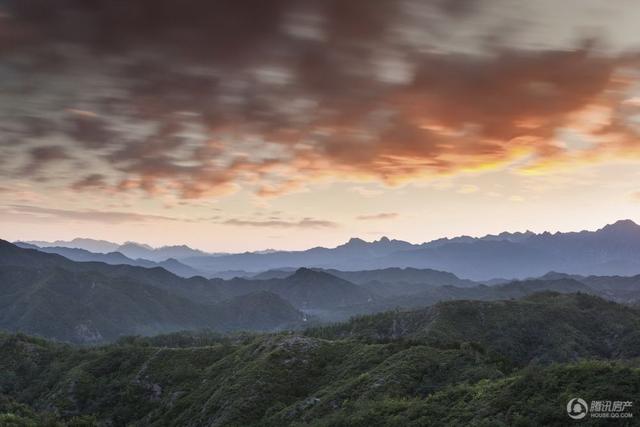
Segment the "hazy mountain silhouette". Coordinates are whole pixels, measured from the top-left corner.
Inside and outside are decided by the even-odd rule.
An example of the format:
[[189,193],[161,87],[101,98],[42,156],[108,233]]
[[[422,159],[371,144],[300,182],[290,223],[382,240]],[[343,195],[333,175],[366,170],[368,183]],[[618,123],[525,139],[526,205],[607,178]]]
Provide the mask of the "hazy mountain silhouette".
[[[430,288],[448,285],[462,287],[475,286],[479,283],[468,280],[461,279],[451,273],[429,269],[401,268],[391,268],[374,270],[344,271],[333,269],[321,269],[315,268],[312,270],[326,272],[331,275],[351,282],[379,296],[384,297],[414,294],[422,292]],[[290,277],[296,269],[287,268],[266,271],[253,276],[252,280],[264,280]]]
[[[540,276],[551,270],[582,275],[629,275],[640,274],[640,259],[636,255],[640,250],[640,227],[631,220],[622,220],[595,231],[544,233],[536,234],[530,231],[511,233],[506,232],[477,238],[466,236],[440,239],[420,244],[416,244],[384,237],[377,241],[369,242],[356,238],[334,248],[316,247],[301,251],[263,251],[232,254],[209,254],[184,246],[169,246],[161,248],[130,242],[117,247],[117,251],[134,260],[143,259],[159,262],[172,258],[209,277],[230,278],[236,276],[247,277],[271,270],[283,270],[292,271],[301,267],[328,269],[347,271],[398,268],[430,269],[450,272],[461,278],[487,281],[494,278],[517,279]],[[271,272],[255,277],[260,279],[287,277],[284,272]],[[89,239],[74,239],[69,245],[80,245]]]
[[132,242],[128,242],[118,247],[118,251],[131,258],[137,259],[140,258],[158,262],[173,258],[177,260],[190,257],[208,255],[207,253],[199,250],[193,249],[185,245],[167,246],[156,248],[143,244]]
[[158,262],[172,258],[177,259],[196,256],[211,255],[206,252],[191,248],[185,245],[167,246],[156,248],[142,243],[128,242],[121,244],[107,241],[83,238],[78,238],[68,241],[62,241],[60,240],[52,242],[40,241],[27,241],[18,243],[34,245],[41,248],[67,248],[80,249],[99,254],[99,253],[106,254],[114,252],[118,252],[131,259],[135,260],[140,259]]
[[101,262],[113,265],[129,265],[149,268],[156,267],[162,267],[175,274],[182,277],[192,277],[202,274],[193,268],[182,263],[175,259],[171,258],[160,262],[156,262],[140,258],[136,259],[132,259],[119,252],[99,253],[90,252],[84,249],[53,246],[49,247],[40,247],[32,244],[21,242],[14,243],[21,248],[38,250],[42,252],[58,254],[76,262]]
[[57,240],[53,242],[41,241],[27,241],[23,243],[35,245],[39,247],[61,247],[82,249],[96,253],[107,253],[117,251],[119,244],[107,241],[84,238],[75,238],[75,239],[68,241]]
[[640,226],[629,220],[623,220],[594,231],[559,233],[504,233],[477,238],[463,237],[436,240],[428,243],[416,244],[384,238],[371,243],[357,238],[334,248],[317,247],[303,251],[283,251],[264,254],[250,253],[186,258],[181,261],[209,275],[215,275],[215,271],[238,270],[261,272],[275,269],[309,267],[344,270],[367,270],[394,267],[426,268],[451,272],[460,277],[476,280],[488,280],[496,277],[511,278],[523,278],[542,275],[552,270],[585,275],[631,275],[640,273]]
[[360,269],[360,265],[368,265],[364,268],[370,268],[372,260],[400,251],[410,249],[416,246],[404,241],[392,240],[384,237],[377,241],[369,242],[354,237],[344,244],[333,248],[316,247],[302,251],[280,251],[264,253],[260,252],[249,252],[238,254],[193,257],[180,260],[213,278],[218,271],[239,270],[256,273],[272,269],[310,267],[338,268],[347,270]]
[[375,298],[374,294],[366,289],[348,281],[322,271],[317,271],[305,268],[301,268],[283,278],[274,278],[262,280],[239,278],[228,280],[213,279],[214,287],[226,296],[235,296],[257,291],[267,291],[276,293],[299,309],[311,310],[324,309],[334,309],[340,307],[366,303]]

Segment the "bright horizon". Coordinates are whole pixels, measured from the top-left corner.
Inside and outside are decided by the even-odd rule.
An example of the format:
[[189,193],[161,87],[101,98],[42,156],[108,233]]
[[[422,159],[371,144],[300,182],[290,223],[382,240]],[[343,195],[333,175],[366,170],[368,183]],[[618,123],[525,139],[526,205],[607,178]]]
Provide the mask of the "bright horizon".
[[[13,242],[40,242],[53,243],[57,241],[71,242],[75,239],[84,239],[102,241],[122,245],[130,243],[150,246],[155,249],[163,247],[178,246],[184,245],[197,250],[210,253],[222,252],[239,253],[269,250],[288,251],[294,251],[310,249],[317,246],[332,248],[346,243],[351,239],[355,238],[370,242],[378,241],[383,238],[391,240],[399,240],[414,244],[428,243],[440,239],[446,238],[450,239],[458,237],[466,237],[479,238],[491,235],[496,235],[504,232],[511,233],[519,233],[532,232],[536,234],[540,234],[546,232],[553,233],[565,233],[587,231],[592,232],[619,221],[630,220],[627,218],[621,218],[619,219],[595,228],[589,229],[546,230],[536,231],[528,229],[526,230],[506,230],[478,235],[462,234],[447,236],[442,236],[426,240],[410,240],[398,239],[392,236],[383,235],[378,238],[365,238],[353,236],[343,241],[328,245],[315,245],[297,248],[262,248],[247,250],[230,251],[218,250],[210,250],[203,247],[195,247],[182,242],[177,242],[165,244],[151,245],[147,242],[141,241],[116,241],[105,239],[99,239],[92,237],[82,236],[63,239],[52,239],[48,240],[38,239],[7,239],[0,237],[3,240],[7,240]],[[633,219],[632,221],[637,224]]]

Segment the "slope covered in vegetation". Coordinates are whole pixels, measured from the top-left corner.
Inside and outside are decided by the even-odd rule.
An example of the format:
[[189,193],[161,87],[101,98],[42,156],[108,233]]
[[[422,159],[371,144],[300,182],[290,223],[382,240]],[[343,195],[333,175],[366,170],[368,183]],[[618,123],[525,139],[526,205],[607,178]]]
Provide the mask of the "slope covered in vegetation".
[[[634,338],[640,316],[639,312],[587,295],[538,294],[521,301],[479,302],[447,302],[430,309],[411,312],[392,312],[353,320],[347,324],[309,330],[303,333],[222,336],[183,333],[147,338],[128,338],[104,347],[82,348],[50,342],[21,335],[0,336],[0,419],[15,420],[14,425],[41,425],[45,422],[73,425],[277,426],[290,425],[339,426],[404,425],[565,425],[568,420],[564,407],[570,398],[640,400],[640,365],[637,359],[640,341]],[[532,347],[529,328],[540,327],[542,319],[555,326],[556,337]],[[606,342],[606,348],[595,344],[599,341]]]

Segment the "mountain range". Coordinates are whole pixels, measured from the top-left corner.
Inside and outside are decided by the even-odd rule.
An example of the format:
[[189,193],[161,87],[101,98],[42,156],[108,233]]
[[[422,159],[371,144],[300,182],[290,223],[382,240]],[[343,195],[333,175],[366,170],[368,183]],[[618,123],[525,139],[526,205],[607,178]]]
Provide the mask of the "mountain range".
[[[167,268],[191,269],[187,258],[157,261],[130,258],[119,252],[98,253],[76,248],[16,245],[0,240],[0,330],[0,378],[0,425],[51,426],[146,425],[196,426],[205,425],[281,426],[294,425],[566,425],[565,403],[576,394],[586,399],[640,399],[640,276],[592,275],[552,271],[515,280],[474,281],[439,269],[378,264],[376,268],[360,270],[285,266],[232,278],[181,277]],[[335,260],[350,257],[349,265],[358,265],[358,249],[379,261],[421,251],[446,254],[462,244],[471,263],[479,250],[505,245],[528,245],[529,250],[546,237],[524,232],[518,236],[491,236],[486,239],[460,238],[407,249],[408,242],[366,242],[357,240],[333,249],[320,248],[295,254],[301,262],[308,256]],[[567,253],[610,259],[628,259],[635,249],[634,224],[618,223],[596,232],[572,235],[551,235]],[[283,253],[239,254],[266,258]],[[583,247],[603,248],[593,254]],[[486,262],[498,262],[487,252]]]
[[355,315],[369,314],[398,308],[405,309],[430,306],[446,300],[502,300],[519,298],[541,291],[593,294],[615,301],[631,304],[640,302],[640,276],[623,277],[585,276],[550,273],[538,278],[503,283],[491,286],[459,278],[455,274],[428,269],[395,268],[361,271],[347,271],[300,268],[293,271],[281,270],[269,271],[252,278],[209,279],[199,276],[184,279],[158,266],[150,268],[124,264],[113,265],[101,262],[78,262],[59,255],[0,241],[0,329],[19,331],[64,341],[87,343],[111,341],[125,335],[151,335],[182,330],[212,329],[217,331],[295,329],[305,325],[346,320]]
[[584,275],[629,275],[640,274],[640,226],[626,219],[604,227],[596,231],[587,231],[564,233],[505,233],[477,238],[465,237],[450,239],[443,239],[417,245],[385,238],[372,242],[355,239],[335,248],[314,248],[304,251],[261,254],[246,253],[211,257],[192,257],[180,261],[211,275],[217,270],[244,269],[250,271],[260,271],[304,266],[343,270],[363,270],[398,267],[426,268],[451,272],[460,277],[475,280],[487,280],[495,278],[524,278],[542,275],[552,270]]
[[123,335],[150,335],[188,329],[243,330],[269,330],[294,326],[303,321],[303,314],[282,298],[272,293],[249,290],[241,295],[224,296],[204,278],[183,279],[159,267],[149,268],[125,265],[112,265],[96,262],[75,262],[59,255],[22,248],[0,240],[0,329],[19,331],[71,342],[90,343],[114,340]]
[[41,241],[34,241],[16,242],[36,246],[42,248],[67,248],[80,249],[98,254],[107,254],[117,252],[131,259],[141,259],[153,261],[163,261],[170,258],[178,259],[195,256],[212,255],[202,251],[191,248],[185,245],[165,246],[158,248],[154,248],[145,244],[133,242],[126,242],[122,244],[101,240],[85,238],[76,238],[69,241],[58,240],[53,242]]
[[583,275],[640,275],[640,226],[630,220],[622,220],[594,231],[543,233],[503,233],[476,238],[465,236],[417,244],[385,238],[371,242],[356,238],[334,248],[317,247],[301,251],[269,251],[232,254],[209,254],[183,246],[174,246],[155,249],[141,244],[110,245],[106,242],[77,239],[70,242],[30,242],[38,246],[81,247],[86,250],[100,248],[118,252],[134,260],[142,259],[160,262],[170,258],[181,264],[178,274],[187,275],[196,273],[206,277],[219,277],[230,278],[234,276],[250,277],[269,270],[294,270],[301,267],[347,271],[405,267],[446,271],[465,279],[484,281],[498,278],[517,279],[540,276],[552,271]]
[[157,267],[161,267],[181,277],[192,277],[200,274],[200,272],[182,263],[174,258],[168,258],[160,262],[156,262],[142,258],[132,259],[124,255],[120,252],[109,252],[105,253],[99,252],[91,252],[85,249],[60,246],[43,246],[41,247],[31,243],[17,242],[16,246],[27,249],[33,249],[48,253],[57,254],[74,261],[83,262],[100,262],[113,265],[129,265],[150,268]]

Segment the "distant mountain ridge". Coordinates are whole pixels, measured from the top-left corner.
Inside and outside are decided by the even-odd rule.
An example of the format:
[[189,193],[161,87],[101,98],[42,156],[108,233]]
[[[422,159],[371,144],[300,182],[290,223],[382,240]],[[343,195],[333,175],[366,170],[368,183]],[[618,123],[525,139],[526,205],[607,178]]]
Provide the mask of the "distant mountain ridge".
[[102,253],[107,253],[117,251],[119,244],[103,240],[99,240],[87,238],[76,238],[69,241],[57,240],[52,242],[42,241],[28,241],[22,242],[40,247],[61,247],[83,249],[91,252]]
[[[439,239],[419,244],[384,237],[371,243],[356,237],[334,248],[316,247],[300,251],[281,251],[273,250],[228,254],[210,254],[184,246],[171,246],[155,249],[146,245],[130,242],[116,247],[117,251],[132,259],[145,259],[158,262],[173,258],[208,277],[239,275],[247,277],[269,270],[307,268],[332,269],[346,271],[398,268],[430,269],[450,272],[461,278],[486,281],[497,278],[518,279],[540,276],[550,271],[561,271],[572,274],[587,275],[640,275],[640,226],[630,220],[621,220],[594,231],[544,233],[523,232],[491,234],[480,238],[465,236]],[[67,243],[72,246],[88,245],[104,247],[110,242],[76,239]],[[49,245],[44,242],[35,242],[38,246]],[[65,246],[61,241],[57,246]]]
[[32,244],[21,242],[15,242],[16,246],[27,249],[34,249],[43,252],[57,254],[65,257],[73,261],[82,262],[101,262],[113,265],[129,265],[150,268],[157,267],[161,267],[181,277],[192,277],[202,274],[190,266],[184,264],[173,258],[170,258],[163,261],[157,262],[141,258],[132,259],[124,255],[120,252],[96,253],[84,249],[63,247],[56,246],[42,247]]
[[118,247],[118,251],[129,257],[136,259],[139,258],[155,261],[163,261],[167,259],[172,258],[179,260],[185,258],[197,256],[208,256],[212,255],[200,250],[193,249],[185,245],[166,246],[158,248],[153,248],[147,245],[131,242],[126,242],[126,243]]
[[177,259],[196,256],[214,255],[203,251],[191,248],[185,245],[166,246],[155,248],[145,244],[133,242],[126,242],[122,244],[107,241],[84,238],[77,238],[69,241],[64,241],[58,240],[53,242],[41,241],[34,241],[14,242],[32,245],[42,248],[68,248],[84,250],[89,252],[106,254],[117,252],[125,256],[134,260],[141,259],[159,262],[172,258]]
[[459,277],[474,280],[489,280],[494,278],[521,279],[543,275],[549,271],[561,271],[573,274],[590,275],[640,275],[640,227],[631,220],[622,220],[595,231],[545,233],[504,233],[477,238],[463,237],[436,240],[428,243],[416,244],[385,238],[370,243],[356,238],[334,248],[317,247],[302,251],[283,251],[264,254],[250,253],[223,255],[214,257],[206,256],[186,258],[181,261],[209,275],[215,275],[215,271],[236,270],[260,272],[274,269],[307,267],[347,271],[392,268],[405,268],[432,269],[454,273]]

